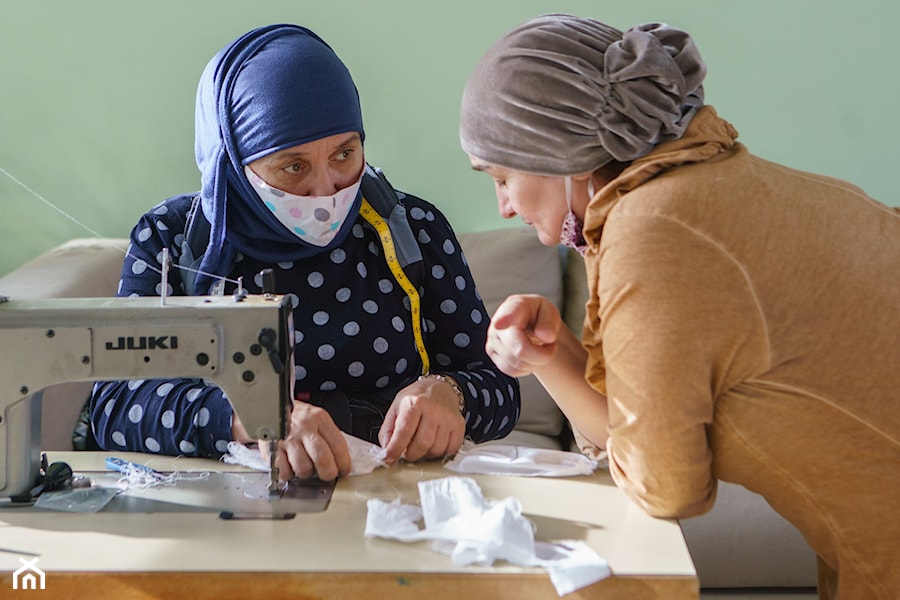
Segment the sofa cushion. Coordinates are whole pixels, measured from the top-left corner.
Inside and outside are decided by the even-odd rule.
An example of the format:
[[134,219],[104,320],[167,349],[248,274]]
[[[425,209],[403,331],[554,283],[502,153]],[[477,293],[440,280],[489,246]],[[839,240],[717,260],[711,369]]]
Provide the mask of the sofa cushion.
[[[548,298],[562,311],[564,307],[563,275],[559,249],[543,246],[532,229],[527,227],[517,227],[503,230],[458,234],[465,257],[488,313],[492,314],[503,300],[511,294],[522,293],[540,294]],[[557,438],[564,433],[566,424],[565,418],[552,399],[534,376],[520,378],[522,409],[516,431]],[[508,443],[519,443],[513,435]],[[521,436],[533,440],[534,436]]]

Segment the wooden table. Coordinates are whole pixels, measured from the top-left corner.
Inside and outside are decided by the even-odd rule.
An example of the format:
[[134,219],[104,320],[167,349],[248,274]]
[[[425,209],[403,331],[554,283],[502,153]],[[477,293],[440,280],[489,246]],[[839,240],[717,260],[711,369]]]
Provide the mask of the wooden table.
[[[42,512],[31,509],[0,508],[0,598],[15,593],[37,598],[215,598],[343,598],[440,600],[558,598],[545,570],[496,564],[492,567],[455,567],[447,556],[432,551],[429,542],[407,543],[364,536],[367,499],[374,497],[411,504],[418,502],[418,480],[459,475],[436,462],[405,464],[338,481],[326,511],[299,513],[291,520],[221,520],[217,511],[136,513],[103,511],[95,513]],[[487,499],[518,498],[527,517],[536,524],[536,540],[581,539],[609,562],[613,576],[564,597],[641,600],[699,598],[698,580],[677,521],[650,518],[620,492],[605,471],[587,477],[549,478],[474,476]],[[211,460],[155,457],[139,454],[115,453],[121,457],[165,470],[251,473],[245,469]],[[12,591],[13,573],[34,556],[45,575],[44,591]],[[105,453],[56,453],[48,453],[49,461],[66,460],[77,473],[105,472]]]

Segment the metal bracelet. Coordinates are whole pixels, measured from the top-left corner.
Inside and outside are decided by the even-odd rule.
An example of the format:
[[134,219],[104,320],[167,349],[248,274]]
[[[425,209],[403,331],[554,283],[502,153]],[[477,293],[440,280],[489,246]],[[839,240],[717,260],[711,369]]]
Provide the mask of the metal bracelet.
[[419,380],[430,378],[432,378],[450,385],[454,392],[458,397],[458,407],[461,415],[465,416],[466,406],[465,396],[461,388],[452,377],[435,373],[428,373],[430,374],[419,376]]

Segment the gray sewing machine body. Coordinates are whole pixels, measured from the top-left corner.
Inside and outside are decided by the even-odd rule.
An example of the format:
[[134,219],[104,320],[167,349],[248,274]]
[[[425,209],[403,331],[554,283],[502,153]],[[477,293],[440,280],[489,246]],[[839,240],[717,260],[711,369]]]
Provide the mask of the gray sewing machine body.
[[47,386],[72,381],[84,381],[191,377],[213,382],[223,390],[250,435],[258,439],[275,440],[284,438],[287,412],[293,395],[293,322],[290,302],[282,295],[249,295],[239,298],[229,296],[149,298],[32,299],[16,300],[0,299],[0,450],[0,497],[15,496],[29,492],[40,469],[40,391]]

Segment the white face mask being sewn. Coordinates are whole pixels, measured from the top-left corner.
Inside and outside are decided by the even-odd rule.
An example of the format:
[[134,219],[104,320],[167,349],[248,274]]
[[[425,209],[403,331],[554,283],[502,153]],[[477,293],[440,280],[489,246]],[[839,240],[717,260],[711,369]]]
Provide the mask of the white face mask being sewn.
[[288,193],[271,186],[245,165],[244,171],[251,185],[265,205],[288,230],[300,239],[315,246],[324,247],[332,241],[348,216],[356,198],[365,169],[361,172],[359,177],[354,183],[330,196],[300,196]]

